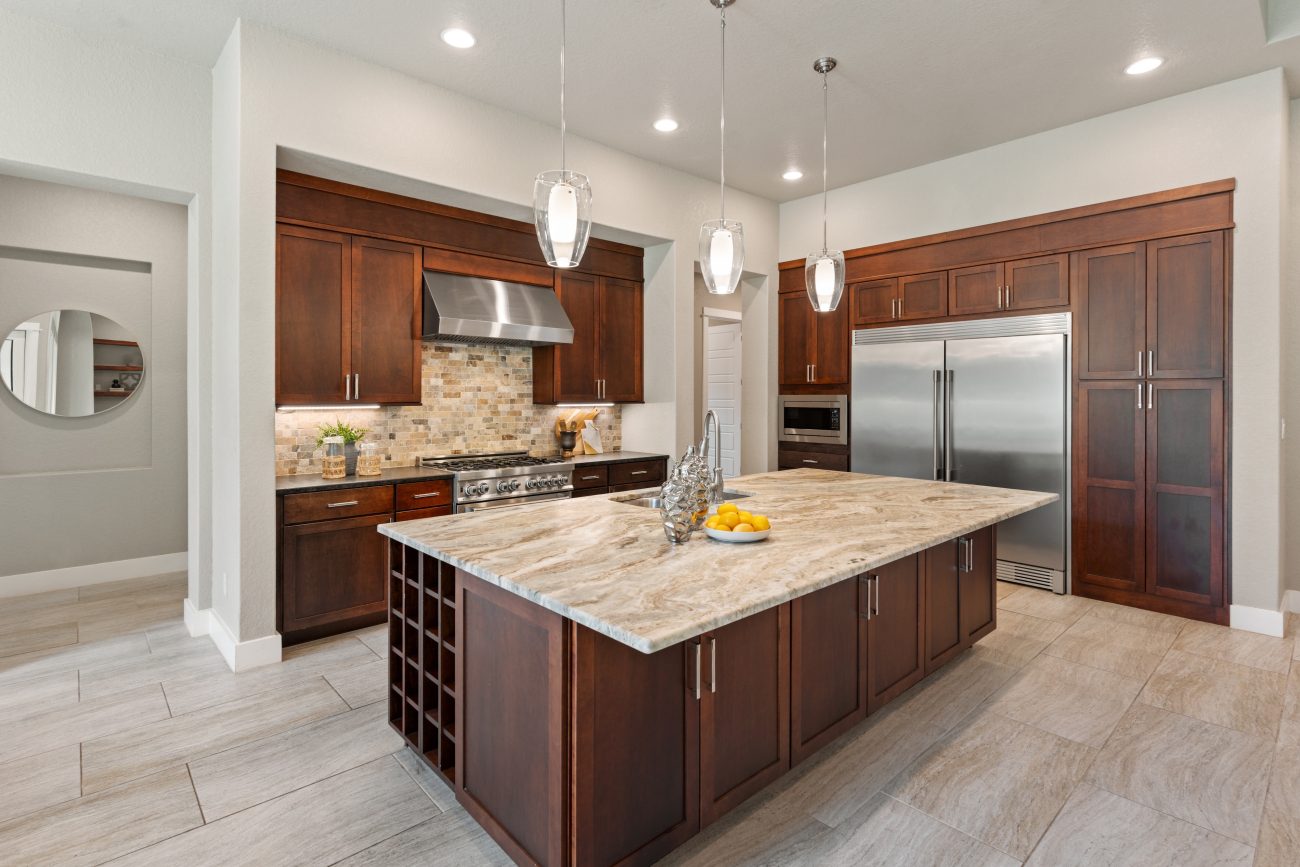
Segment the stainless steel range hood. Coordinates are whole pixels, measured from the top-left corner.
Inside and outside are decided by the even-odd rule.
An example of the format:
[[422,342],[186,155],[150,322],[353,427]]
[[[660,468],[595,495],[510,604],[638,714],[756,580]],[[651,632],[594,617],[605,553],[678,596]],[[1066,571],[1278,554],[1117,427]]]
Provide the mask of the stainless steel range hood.
[[544,287],[425,270],[424,275],[423,318],[423,335],[425,339],[456,342],[525,345],[531,346],[573,343],[574,332],[571,322],[553,291]]

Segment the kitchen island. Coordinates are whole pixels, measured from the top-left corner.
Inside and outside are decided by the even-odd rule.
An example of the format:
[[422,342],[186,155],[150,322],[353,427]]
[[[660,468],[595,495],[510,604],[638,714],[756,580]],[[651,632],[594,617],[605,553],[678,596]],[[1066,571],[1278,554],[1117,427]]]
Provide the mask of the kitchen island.
[[772,537],[753,546],[719,543],[698,534],[681,546],[665,541],[657,511],[628,504],[626,493],[521,507],[504,516],[484,513],[382,525],[390,541],[390,721],[420,755],[452,784],[460,801],[518,863],[594,865],[651,863],[967,648],[995,627],[994,524],[1054,501],[1050,494],[814,470],[797,470],[736,478],[727,487],[748,496],[737,504],[772,520]]

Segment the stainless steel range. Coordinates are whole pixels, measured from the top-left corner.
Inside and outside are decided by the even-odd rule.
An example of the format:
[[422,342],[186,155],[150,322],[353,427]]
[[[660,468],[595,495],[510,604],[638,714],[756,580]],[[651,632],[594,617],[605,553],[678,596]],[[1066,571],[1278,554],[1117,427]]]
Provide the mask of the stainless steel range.
[[570,498],[573,490],[572,480],[573,464],[558,458],[540,458],[519,451],[511,452],[422,457],[419,466],[449,470],[454,473],[453,491],[456,513],[479,511]]

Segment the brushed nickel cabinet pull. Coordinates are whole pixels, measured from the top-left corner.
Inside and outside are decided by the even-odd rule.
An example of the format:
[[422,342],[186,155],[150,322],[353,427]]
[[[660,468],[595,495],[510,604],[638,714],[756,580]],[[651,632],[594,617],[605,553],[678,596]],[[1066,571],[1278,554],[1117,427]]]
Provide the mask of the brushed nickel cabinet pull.
[[345,374],[345,400],[351,400],[351,386],[352,378],[350,374]]
[[638,470],[636,471],[632,471],[628,474],[632,476],[644,475],[648,474],[648,470]]
[[697,701],[701,699],[701,655],[702,651],[700,642],[695,642],[693,646],[695,658],[694,696]]
[[354,373],[353,400],[360,400],[359,373]]
[[872,617],[879,617],[880,577],[878,574],[873,576],[874,596],[874,604],[872,612]]
[[1147,384],[1147,411],[1154,409],[1154,387],[1153,383],[1149,382]]
[[601,477],[598,475],[591,475],[587,476],[582,476],[580,480],[597,480]]
[[819,464],[819,461],[812,459],[803,459],[802,463],[815,465]]
[[1148,349],[1147,354],[1147,375],[1151,376],[1155,374],[1155,367],[1153,350]]
[[900,296],[898,299],[898,310],[899,318],[902,318],[905,314],[905,296]]
[[710,693],[717,693],[717,645],[716,638],[710,638],[710,666],[711,670],[710,677]]
[[1140,382],[1137,387],[1137,408],[1139,411],[1144,409],[1143,398],[1143,386]]
[[1137,375],[1139,378],[1143,377],[1143,354],[1140,350],[1137,354]]
[[436,492],[421,493],[412,495],[412,499],[420,499],[436,497],[441,495],[441,492]]
[[360,501],[354,500],[346,501],[327,504],[327,508],[336,508],[354,506],[358,505]]

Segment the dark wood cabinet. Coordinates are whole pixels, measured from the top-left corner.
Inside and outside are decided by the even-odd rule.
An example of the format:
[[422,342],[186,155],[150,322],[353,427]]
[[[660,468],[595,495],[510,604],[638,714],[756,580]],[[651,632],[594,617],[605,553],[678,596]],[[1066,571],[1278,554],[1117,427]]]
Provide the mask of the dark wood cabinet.
[[868,707],[871,713],[882,707],[923,678],[925,674],[925,584],[920,566],[921,556],[913,555],[874,570],[865,580],[870,586],[867,669]]
[[855,327],[890,322],[897,320],[898,279],[890,277],[851,284],[846,287],[847,299],[852,305],[852,322]]
[[1058,254],[1011,261],[1004,264],[1004,308],[1010,310],[1026,310],[1067,306],[1069,302],[1069,254]]
[[700,710],[700,824],[706,826],[784,773],[790,765],[789,690],[789,604],[771,608],[700,636],[702,683]]
[[635,281],[568,271],[556,271],[555,290],[574,327],[574,343],[533,348],[534,402],[543,404],[608,402],[631,403],[644,401],[643,370],[644,327],[643,322],[643,284]]
[[778,448],[778,469],[798,469],[802,468],[821,469],[848,472],[850,467],[850,455],[847,447],[843,446],[800,443],[796,444],[779,443]]
[[960,586],[959,600],[963,641],[967,648],[996,629],[997,599],[995,568],[996,554],[996,526],[981,529],[958,539],[958,571]]
[[594,496],[602,494],[641,490],[658,486],[667,478],[667,457],[642,460],[601,463],[584,461],[574,467],[572,497]]
[[292,633],[366,620],[381,621],[387,606],[385,568],[387,554],[384,539],[374,528],[393,519],[390,511],[380,514],[283,526],[281,533],[282,578],[281,609],[282,632]]
[[948,312],[952,315],[959,315],[999,311],[1003,309],[1002,294],[1004,286],[1004,274],[1002,262],[954,269],[948,272]]
[[791,602],[791,764],[798,764],[867,716],[867,621],[866,609],[869,583],[856,578],[840,582]]
[[1138,243],[1073,253],[1073,280],[1078,312],[1075,321],[1075,336],[1077,377],[1081,380],[1105,379],[1128,380],[1141,378],[1145,370],[1146,330],[1146,244]]
[[849,379],[850,351],[849,304],[842,300],[838,308],[830,313],[816,313],[806,296],[791,293],[778,296],[779,384],[795,394],[802,390],[799,386],[847,386]]
[[1224,238],[1222,231],[1198,234],[1147,243],[1146,306],[1148,364],[1147,377],[1154,379],[1209,379],[1222,377],[1224,372],[1225,273]]
[[276,344],[276,400],[279,405],[361,402],[389,404],[418,404],[421,400],[420,284],[422,269],[422,249],[414,246],[289,225],[277,225]]
[[856,327],[893,322],[944,317],[948,310],[948,273],[944,271],[880,279],[852,284],[848,289],[853,310],[852,323]]
[[955,540],[927,550],[923,558],[926,606],[925,610],[926,634],[925,670],[927,674],[940,668],[967,647],[961,604],[961,576],[959,570],[962,564],[963,550],[962,540]]
[[1078,384],[1075,414],[1074,521],[1074,581],[1079,585],[1143,592],[1145,585],[1145,385],[1140,381],[1086,381]]

